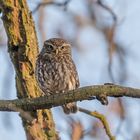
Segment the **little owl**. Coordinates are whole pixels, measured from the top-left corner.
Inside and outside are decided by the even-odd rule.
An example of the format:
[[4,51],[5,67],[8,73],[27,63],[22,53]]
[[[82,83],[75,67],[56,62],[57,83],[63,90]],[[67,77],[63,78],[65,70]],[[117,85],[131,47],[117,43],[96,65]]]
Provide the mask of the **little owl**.
[[[65,40],[58,38],[53,38],[44,42],[44,45],[40,53],[37,58],[36,67],[36,77],[40,88],[43,92],[44,94],[48,95],[67,92],[68,90],[72,90],[78,88],[79,86],[79,81],[78,76],[75,65],[72,59],[71,52],[71,45]],[[72,113],[76,113],[77,111],[77,107],[75,102],[71,102],[73,103],[64,104],[62,107],[65,113],[67,114]]]

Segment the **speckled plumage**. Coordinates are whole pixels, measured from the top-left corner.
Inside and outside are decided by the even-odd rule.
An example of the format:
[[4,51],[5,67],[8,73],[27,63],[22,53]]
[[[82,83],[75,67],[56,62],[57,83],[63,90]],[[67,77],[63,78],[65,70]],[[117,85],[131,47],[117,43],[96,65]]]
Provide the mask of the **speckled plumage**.
[[[36,77],[40,88],[43,92],[43,93],[48,95],[49,96],[51,94],[56,94],[59,92],[65,92],[79,87],[79,81],[78,76],[75,65],[72,59],[71,54],[71,48],[70,44],[66,41],[62,39],[57,38],[53,38],[44,42],[44,45],[39,55],[38,56],[36,63]],[[76,103],[69,103],[62,106],[65,113],[67,114],[71,113],[75,113],[77,110],[77,108]]]

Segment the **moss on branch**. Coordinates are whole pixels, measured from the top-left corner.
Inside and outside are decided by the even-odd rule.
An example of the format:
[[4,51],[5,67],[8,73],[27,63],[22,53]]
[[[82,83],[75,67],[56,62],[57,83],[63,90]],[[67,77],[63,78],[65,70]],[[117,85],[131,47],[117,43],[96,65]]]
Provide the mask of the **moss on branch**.
[[[125,87],[117,85],[95,85],[93,86],[83,87],[78,89],[69,91],[66,93],[61,93],[48,96],[46,96],[35,98],[28,98],[11,100],[0,100],[0,110],[3,111],[12,111],[12,109],[11,105],[13,105],[26,111],[31,111],[39,109],[50,109],[50,108],[62,105],[66,103],[78,101],[89,100],[94,99],[100,96],[110,97],[127,97],[140,98],[140,89],[131,88],[129,87]],[[10,104],[10,109],[9,107]]]

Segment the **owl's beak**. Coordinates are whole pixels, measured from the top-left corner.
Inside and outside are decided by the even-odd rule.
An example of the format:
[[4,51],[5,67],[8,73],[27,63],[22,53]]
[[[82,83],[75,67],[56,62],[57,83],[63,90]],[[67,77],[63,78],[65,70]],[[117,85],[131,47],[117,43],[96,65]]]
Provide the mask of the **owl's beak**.
[[56,56],[59,52],[59,50],[57,48],[55,51]]

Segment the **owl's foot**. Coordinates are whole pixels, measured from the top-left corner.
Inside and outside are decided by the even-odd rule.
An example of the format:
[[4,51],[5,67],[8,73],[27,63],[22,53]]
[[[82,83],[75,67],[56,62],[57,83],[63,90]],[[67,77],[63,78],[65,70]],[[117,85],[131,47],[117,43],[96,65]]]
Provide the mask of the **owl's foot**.
[[73,103],[69,103],[62,106],[63,110],[65,114],[76,113],[78,110],[77,106],[75,102],[71,102]]

